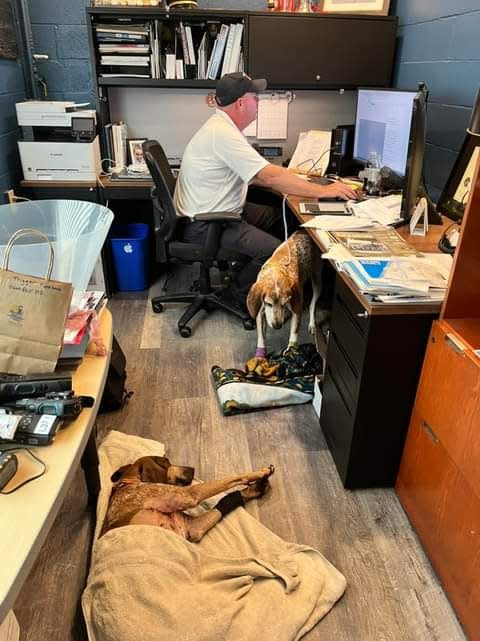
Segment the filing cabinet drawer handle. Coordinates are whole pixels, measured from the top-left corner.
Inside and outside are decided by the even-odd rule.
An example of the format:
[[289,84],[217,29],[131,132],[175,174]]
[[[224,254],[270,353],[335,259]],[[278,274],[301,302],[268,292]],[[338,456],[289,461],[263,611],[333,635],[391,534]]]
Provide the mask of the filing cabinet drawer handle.
[[358,318],[368,318],[368,313],[367,311],[363,311],[356,314]]
[[453,334],[447,333],[445,336],[445,340],[447,344],[455,351],[460,354],[465,354],[466,348],[464,344],[455,336]]
[[422,426],[425,431],[433,443],[438,444],[439,440],[435,433],[426,421],[422,421]]

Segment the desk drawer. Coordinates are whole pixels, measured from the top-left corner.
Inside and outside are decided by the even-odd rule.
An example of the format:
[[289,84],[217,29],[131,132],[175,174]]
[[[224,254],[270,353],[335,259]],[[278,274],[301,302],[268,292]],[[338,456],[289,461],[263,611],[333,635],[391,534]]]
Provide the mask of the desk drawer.
[[331,330],[335,335],[338,343],[351,362],[357,374],[361,371],[367,342],[367,333],[359,326],[351,312],[351,310],[345,303],[344,299],[336,295],[332,312],[332,325]]
[[339,302],[347,311],[353,322],[361,333],[365,335],[368,331],[369,323],[370,318],[365,308],[342,279],[337,277],[336,282],[335,299],[335,303]]
[[329,367],[327,367],[324,383],[320,420],[320,424],[340,476],[344,484],[347,477],[350,454],[350,448],[352,439],[354,419]]
[[344,351],[342,346],[338,340],[335,331],[332,330],[329,339],[327,361],[330,368],[334,376],[340,391],[349,409],[352,413],[355,411],[359,381],[358,372],[348,356]]

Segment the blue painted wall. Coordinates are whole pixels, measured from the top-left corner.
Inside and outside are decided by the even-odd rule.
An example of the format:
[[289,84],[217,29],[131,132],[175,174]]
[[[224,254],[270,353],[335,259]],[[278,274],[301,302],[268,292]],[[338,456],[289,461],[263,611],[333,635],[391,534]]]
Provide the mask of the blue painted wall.
[[48,100],[71,100],[79,102],[91,102],[95,106],[95,99],[93,91],[89,63],[89,55],[85,8],[90,5],[89,0],[61,0],[57,2],[50,0],[28,0],[35,52],[49,55],[48,61],[42,61],[37,64],[39,73],[46,80],[48,91]]
[[439,196],[446,181],[463,142],[476,92],[480,85],[480,47],[478,43],[480,31],[480,0],[393,0],[392,11],[400,17],[399,41],[394,86],[405,89],[415,88],[419,80],[425,81],[430,92],[428,114],[427,145],[425,161],[425,174],[427,183],[434,199]]
[[17,143],[20,133],[16,119],[15,103],[25,99],[25,86],[22,63],[20,59],[14,60],[0,59],[0,189],[0,204],[7,202],[4,191],[16,186],[21,177],[21,172],[18,153]]

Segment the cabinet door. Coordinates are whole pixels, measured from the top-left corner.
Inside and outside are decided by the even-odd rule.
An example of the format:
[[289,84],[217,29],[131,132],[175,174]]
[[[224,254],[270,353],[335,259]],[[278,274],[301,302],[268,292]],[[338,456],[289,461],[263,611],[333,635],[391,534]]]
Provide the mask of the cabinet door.
[[303,16],[251,16],[249,20],[249,72],[252,77],[266,77],[270,87],[297,88],[338,88],[356,87],[360,85],[385,86],[390,83],[395,43],[396,20],[371,18]]
[[425,419],[440,441],[451,458],[480,495],[480,364],[477,358],[468,355],[457,338],[443,322],[436,322],[433,326],[424,363],[415,405],[418,411]]
[[440,441],[417,410],[414,410],[411,421],[396,487],[397,494],[429,557],[468,636],[471,641],[480,641],[480,631],[477,624],[480,596],[478,588],[480,581],[480,500],[448,455]]

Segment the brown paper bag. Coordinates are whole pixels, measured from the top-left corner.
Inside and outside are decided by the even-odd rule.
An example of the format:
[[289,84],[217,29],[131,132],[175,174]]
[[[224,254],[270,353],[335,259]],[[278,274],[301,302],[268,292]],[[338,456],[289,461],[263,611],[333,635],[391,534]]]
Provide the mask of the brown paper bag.
[[[35,229],[21,229],[12,235],[6,246],[0,277],[0,372],[15,374],[45,373],[54,371],[63,342],[63,334],[73,292],[72,284],[50,280],[54,259],[53,248],[47,236]],[[41,236],[49,245],[49,261],[45,279],[9,271],[8,266],[10,253],[16,240],[29,235]]]

